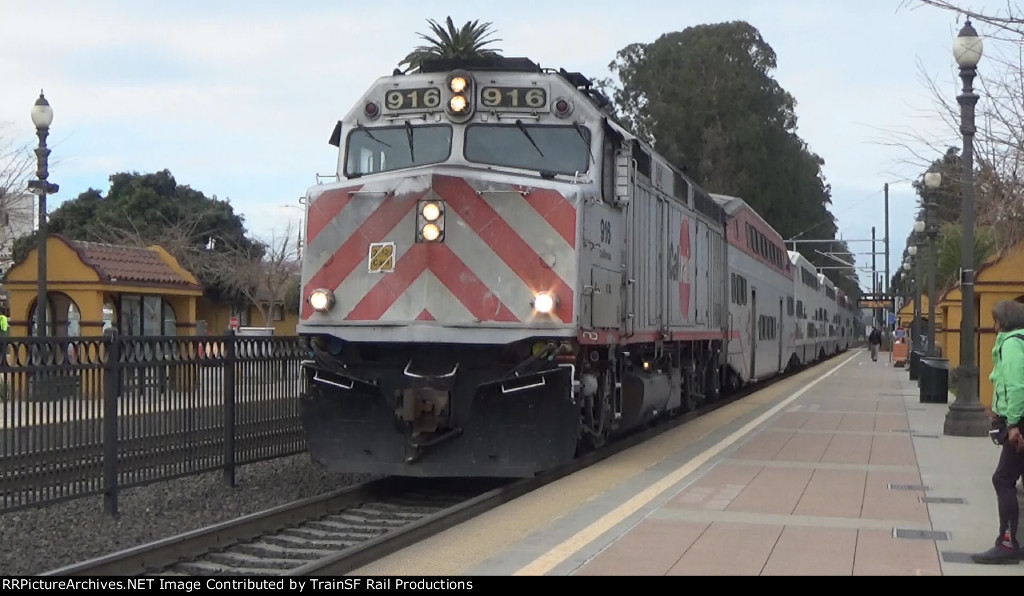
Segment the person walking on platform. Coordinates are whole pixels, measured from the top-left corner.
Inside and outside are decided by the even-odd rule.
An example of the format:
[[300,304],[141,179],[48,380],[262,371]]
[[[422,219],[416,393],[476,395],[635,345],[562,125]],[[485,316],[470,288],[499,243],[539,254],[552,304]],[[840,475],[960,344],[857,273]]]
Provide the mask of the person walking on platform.
[[1024,305],[1011,301],[1001,301],[994,306],[992,312],[997,333],[992,353],[993,366],[989,377],[993,385],[991,439],[1002,448],[992,480],[996,494],[999,524],[999,533],[994,546],[986,552],[971,555],[975,562],[985,564],[1016,564],[1023,556],[1017,536],[1019,516],[1016,485],[1024,470],[1024,438],[1021,427],[1024,423]]
[[877,325],[875,325],[872,330],[868,339],[868,340],[872,361],[876,361],[882,340],[881,332]]

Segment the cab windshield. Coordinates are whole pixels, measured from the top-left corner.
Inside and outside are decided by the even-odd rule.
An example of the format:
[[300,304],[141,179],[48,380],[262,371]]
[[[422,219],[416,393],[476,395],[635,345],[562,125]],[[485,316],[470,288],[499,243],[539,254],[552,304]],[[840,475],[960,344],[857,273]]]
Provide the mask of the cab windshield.
[[372,128],[360,127],[350,133],[347,141],[345,175],[350,177],[376,173],[446,161],[450,157],[452,142],[452,128],[448,125],[399,125],[401,126]]
[[558,126],[517,123],[513,124],[473,124],[466,127],[465,142],[465,158],[472,162],[533,170],[545,174],[571,174],[587,172],[591,159],[589,130],[581,126]]

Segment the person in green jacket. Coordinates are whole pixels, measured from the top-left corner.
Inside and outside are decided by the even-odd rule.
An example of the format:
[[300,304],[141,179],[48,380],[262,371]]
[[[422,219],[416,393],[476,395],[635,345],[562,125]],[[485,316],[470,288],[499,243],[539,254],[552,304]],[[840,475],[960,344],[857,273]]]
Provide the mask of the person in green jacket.
[[994,442],[1001,447],[1000,455],[992,480],[998,503],[999,534],[994,547],[985,552],[972,555],[974,562],[988,564],[1016,564],[1023,556],[1017,537],[1019,514],[1016,485],[1024,470],[1024,436],[1022,432],[1024,413],[1024,305],[1013,301],[1001,301],[994,306],[992,312],[997,333],[992,355],[993,366],[989,377],[993,384],[992,411],[994,416],[991,435]]

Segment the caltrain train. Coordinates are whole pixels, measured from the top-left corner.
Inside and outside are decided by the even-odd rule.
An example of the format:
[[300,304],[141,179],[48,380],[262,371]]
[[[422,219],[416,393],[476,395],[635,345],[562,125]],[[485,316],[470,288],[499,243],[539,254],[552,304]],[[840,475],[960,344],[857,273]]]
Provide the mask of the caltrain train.
[[850,347],[857,315],[847,299],[801,255],[787,250],[782,238],[741,198],[710,194],[617,121],[608,99],[580,74],[543,68],[525,57],[425,61],[417,73],[380,77],[336,125],[329,142],[339,150],[336,177],[311,187],[305,196],[306,244],[302,260],[302,301],[298,334],[310,338],[311,358],[303,363],[305,380],[300,409],[310,456],[330,471],[408,476],[532,476],[660,418],[693,410],[729,391],[833,355]]

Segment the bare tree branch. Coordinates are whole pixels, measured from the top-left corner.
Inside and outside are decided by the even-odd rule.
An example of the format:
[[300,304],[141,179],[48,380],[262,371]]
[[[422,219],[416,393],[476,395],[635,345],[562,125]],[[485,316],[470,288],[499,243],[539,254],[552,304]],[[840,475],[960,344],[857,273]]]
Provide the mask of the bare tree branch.
[[[960,8],[956,3],[945,0],[916,0],[917,4],[958,12],[997,31],[995,36],[985,32],[986,51],[983,65],[975,82],[975,91],[980,97],[976,110],[976,132],[973,145],[976,225],[993,231],[996,251],[1000,252],[1024,240],[1024,11],[1016,3],[1008,2],[1005,10],[992,14],[983,14]],[[963,143],[960,128],[961,116],[956,94],[918,64],[920,78],[931,99],[930,106],[918,112],[929,130],[913,125],[899,129],[876,129],[883,133],[877,144],[903,149],[904,156],[894,164],[924,173],[951,147],[958,151]],[[963,183],[955,177],[951,181],[956,189]],[[936,123],[942,128],[935,132]]]
[[291,287],[300,273],[299,250],[298,241],[290,223],[282,234],[274,233],[268,241],[257,240],[253,249],[229,244],[217,253],[211,263],[214,267],[213,274],[220,283],[236,291],[245,298],[248,303],[259,310],[264,326],[271,326],[273,310],[278,307],[284,310],[284,303]]
[[[991,37],[992,39],[1004,41],[1018,41],[1024,34],[1024,11],[1016,1],[1007,0],[1005,11],[1001,10],[991,13],[982,13],[963,8],[958,3],[947,0],[913,0],[923,6],[928,6],[958,13],[971,20],[989,25],[997,31]],[[904,0],[900,6],[907,6],[911,4],[911,0]]]
[[239,294],[238,289],[224,282],[224,272],[229,269],[222,261],[234,259],[239,249],[225,246],[216,229],[210,227],[208,213],[196,212],[184,218],[172,220],[165,217],[158,231],[154,232],[152,226],[148,226],[143,230],[131,217],[127,218],[127,227],[108,226],[93,234],[92,240],[105,243],[143,247],[159,245],[178,260],[183,267],[197,277],[201,284],[207,287],[216,286]]
[[34,219],[35,205],[33,196],[27,192],[27,183],[34,170],[35,160],[29,147],[16,145],[12,140],[3,134],[3,125],[0,125],[0,246],[0,261],[4,261],[4,266],[9,265],[12,258],[13,241],[19,236],[31,233]]

